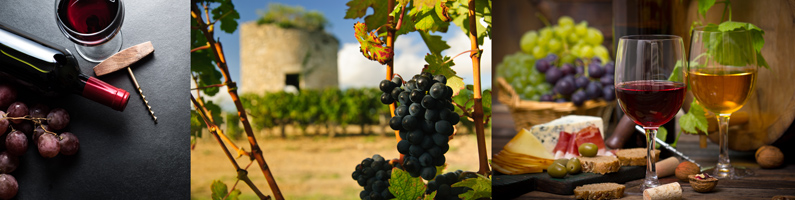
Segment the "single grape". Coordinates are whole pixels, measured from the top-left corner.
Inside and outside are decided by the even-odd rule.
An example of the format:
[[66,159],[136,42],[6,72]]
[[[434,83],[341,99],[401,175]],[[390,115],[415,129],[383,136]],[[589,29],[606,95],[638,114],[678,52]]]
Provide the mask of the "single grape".
[[406,115],[408,116],[404,116],[402,120],[402,125],[404,129],[410,131],[414,130],[418,127],[418,123],[416,119],[412,116],[410,115]]
[[399,76],[395,76],[392,80],[392,83],[394,83],[395,87],[398,87],[402,86],[402,80]]
[[[547,46],[549,51],[552,52],[558,52],[562,47],[562,42],[554,38],[553,38],[549,40]],[[564,32],[567,30],[563,29],[559,29]]]
[[563,26],[572,26],[574,25],[574,21],[571,17],[567,16],[563,16],[558,19],[558,25]]
[[431,96],[430,95],[426,95],[421,102],[422,107],[426,108],[427,109],[436,109],[438,106],[438,101]]
[[411,101],[412,102],[417,103],[421,103],[422,99],[425,95],[425,93],[423,91],[419,90],[412,90],[409,97]]
[[405,140],[401,140],[397,145],[397,149],[400,154],[404,154],[405,155],[409,154],[409,149],[411,145],[409,141]]
[[602,34],[598,29],[592,28],[588,28],[585,39],[586,42],[592,45],[601,45],[604,39],[603,35]]
[[576,73],[576,75],[584,75],[584,66],[580,65],[575,67]]
[[573,102],[575,106],[582,106],[583,104],[587,99],[587,94],[581,90],[579,90],[573,94],[572,95],[572,104]]
[[446,136],[449,136],[453,134],[453,128],[451,123],[445,120],[440,120],[435,123],[435,128],[436,132],[442,134]]
[[0,173],[10,173],[14,171],[19,165],[19,160],[18,156],[11,155],[11,154],[5,151],[1,153],[0,154]]
[[403,105],[409,104],[411,103],[410,98],[410,92],[406,91],[404,91],[399,94],[399,96],[398,101]]
[[453,89],[449,86],[446,86],[445,95],[444,93],[444,98],[450,99],[454,93]]
[[458,124],[460,120],[460,116],[455,112],[451,112],[451,113],[448,118],[448,121],[453,125],[454,125]]
[[440,147],[439,146],[435,146],[431,148],[426,151],[434,158],[438,158],[442,156],[443,154]]
[[535,67],[538,72],[545,73],[552,67],[549,61],[545,59],[540,59],[536,61],[535,66]]
[[433,75],[429,72],[424,71],[420,73],[420,75],[425,77],[429,79],[429,80],[433,78]]
[[563,74],[568,75],[574,75],[576,74],[576,70],[575,70],[574,66],[568,63],[567,63],[563,65],[562,65],[560,69]]
[[602,67],[598,64],[594,62],[592,62],[588,67],[588,76],[591,78],[599,78],[603,76],[605,72],[604,71]]
[[10,133],[9,133],[5,141],[6,147],[9,153],[13,155],[18,156],[24,155],[28,147],[28,143],[27,136],[23,133],[20,131],[14,131]]
[[427,120],[436,121],[439,119],[439,114],[440,110],[444,110],[442,109],[427,109],[425,112],[424,118]]
[[403,90],[399,87],[395,87],[391,93],[391,95],[394,101],[395,99],[396,101],[400,99],[400,95]]
[[602,96],[602,86],[600,82],[597,81],[593,81],[589,83],[585,91],[587,99],[594,99],[598,98]]
[[522,50],[526,53],[532,53],[533,47],[537,46],[536,45],[536,41],[538,40],[538,33],[535,31],[529,31],[524,34],[523,35],[520,40],[520,46]]
[[614,78],[612,74],[607,74],[600,78],[600,79],[601,84],[604,86],[610,85],[614,85]]
[[445,94],[446,86],[442,82],[438,82],[438,83],[433,84],[429,92],[430,96],[436,99],[443,99]]
[[[536,46],[535,46],[532,51],[532,55],[537,59],[540,59],[544,57],[546,53],[544,48],[540,45]],[[548,39],[544,40],[542,41],[548,41]]]
[[614,61],[610,61],[608,62],[604,65],[604,67],[606,74],[613,75],[614,75],[615,71]]
[[41,135],[37,141],[37,144],[38,150],[41,156],[47,158],[51,158],[56,156],[60,151],[60,145],[56,136],[52,134],[46,133],[42,135]]
[[[27,105],[21,102],[14,102],[8,107],[7,114],[8,117],[23,117],[27,115],[29,113]],[[19,119],[14,119],[9,121],[16,124],[20,123],[25,120]]]
[[582,21],[582,22],[578,24],[574,27],[574,31],[578,36],[583,37],[581,36],[586,36],[587,32],[587,23],[586,21]]
[[543,58],[548,61],[551,64],[555,62],[558,58],[557,54],[553,53],[549,53],[551,54],[545,55],[547,56]]
[[598,64],[601,65],[602,61],[599,57],[593,57],[592,59],[592,63]]
[[429,149],[433,147],[434,146],[434,142],[431,136],[430,135],[425,135],[421,144],[421,147],[424,149]]
[[433,179],[436,174],[436,167],[430,166],[422,168],[421,177],[426,180],[429,180]]
[[438,187],[437,192],[437,196],[449,196],[450,194],[451,187],[447,184],[442,184]]
[[433,80],[437,81],[437,82],[442,84],[443,85],[447,84],[447,78],[443,75],[439,74],[439,75],[434,76]]
[[49,127],[53,130],[61,130],[65,128],[69,124],[70,120],[70,119],[69,115],[65,109],[60,108],[56,108],[51,110],[49,114],[47,116],[47,120]]
[[[402,128],[402,116],[395,116],[391,118],[389,122],[390,128],[392,128],[394,130],[401,130]],[[35,130],[34,132],[34,136],[35,138],[37,133]],[[40,128],[35,129],[38,130],[40,130]],[[43,130],[42,131],[43,133]]]
[[391,104],[395,101],[394,100],[391,95],[390,93],[382,93],[381,97],[380,98],[381,102],[384,104]]
[[[382,191],[381,196],[385,199],[393,199],[396,197],[393,194],[392,195],[388,189],[384,189],[386,190]],[[386,182],[387,184],[387,188],[388,186],[388,182]]]
[[442,134],[438,133],[434,133],[431,137],[435,145],[440,146],[448,143],[449,137]]
[[611,101],[615,100],[616,96],[615,95],[615,90],[613,85],[608,85],[603,88],[603,98],[607,101]]
[[394,89],[395,85],[389,80],[385,80],[387,79],[380,81],[379,88],[380,90],[385,93],[389,93]]
[[555,67],[552,67],[546,71],[545,78],[546,82],[550,84],[554,84],[558,82],[558,80],[564,76],[564,75],[559,69]]
[[414,79],[409,80],[406,84],[406,88],[405,89],[406,91],[410,91],[416,89],[417,89],[416,82],[416,80]]
[[0,199],[7,200],[7,199],[11,199],[16,196],[19,187],[17,181],[12,175],[8,174],[0,174]]
[[427,153],[423,153],[419,158],[420,164],[423,166],[432,166],[433,158],[430,154],[426,152]]
[[[409,150],[409,154],[413,157],[417,157],[421,156],[424,152],[424,149],[419,145],[411,145]],[[417,164],[419,164],[418,162]]]
[[414,103],[410,105],[409,110],[410,115],[416,118],[424,117],[425,108],[422,107],[421,103]]
[[575,83],[570,79],[563,79],[563,80],[556,82],[554,90],[558,93],[564,95],[569,95],[573,93],[576,89]]
[[[442,156],[436,157],[433,164],[435,166],[439,166],[444,165],[446,161],[446,158],[443,154]],[[449,151],[449,146],[446,145],[440,149],[442,149],[442,154],[446,153],[446,150],[444,149],[448,149]]]
[[584,76],[580,76],[575,79],[575,83],[577,88],[585,88],[588,84],[590,82],[588,78]]
[[79,141],[77,137],[73,134],[70,132],[64,132],[59,135],[60,137],[59,143],[60,149],[60,153],[64,155],[72,155],[76,154],[79,149]]
[[34,118],[46,118],[47,115],[50,111],[49,107],[47,105],[39,103],[35,104],[29,108],[29,115]]
[[410,143],[414,145],[421,145],[422,142],[424,138],[424,134],[422,131],[418,130],[414,130],[414,131],[409,132],[408,137],[409,138],[407,138]]
[[5,84],[0,84],[0,108],[7,108],[12,103],[16,101],[17,97],[17,90],[13,87],[11,85]]
[[418,88],[423,91],[428,91],[432,85],[431,79],[425,76],[422,76],[418,78],[416,83],[417,83]]

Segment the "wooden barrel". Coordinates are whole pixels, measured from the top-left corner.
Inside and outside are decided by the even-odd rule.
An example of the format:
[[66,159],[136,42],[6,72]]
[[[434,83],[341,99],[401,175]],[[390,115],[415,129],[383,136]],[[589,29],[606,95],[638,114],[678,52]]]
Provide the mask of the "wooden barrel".
[[[759,68],[755,89],[749,100],[739,112],[747,113],[748,119],[748,124],[731,127],[729,134],[729,149],[744,151],[756,150],[760,146],[773,143],[784,135],[795,118],[795,38],[792,33],[795,32],[795,13],[792,8],[795,4],[794,0],[768,1],[736,0],[732,2],[732,21],[753,23],[765,31],[765,42],[762,52],[771,69]],[[690,0],[678,6],[686,12],[674,28],[675,33],[683,37],[687,46],[689,39],[690,22],[699,19],[697,13],[697,0]],[[719,23],[723,9],[723,4],[717,4],[707,13],[706,22]],[[716,143],[718,142],[718,135],[716,131],[708,135],[710,140]]]

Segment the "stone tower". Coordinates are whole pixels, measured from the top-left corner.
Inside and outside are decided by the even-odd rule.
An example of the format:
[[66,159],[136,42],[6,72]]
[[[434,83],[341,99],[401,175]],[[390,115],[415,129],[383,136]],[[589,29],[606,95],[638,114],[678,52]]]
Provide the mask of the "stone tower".
[[262,94],[266,92],[272,92],[283,91],[287,85],[293,85],[300,89],[320,89],[328,87],[338,87],[337,53],[339,48],[339,41],[332,35],[323,31],[308,31],[304,29],[289,28],[285,29],[271,24],[264,24],[260,25],[255,22],[248,22],[240,26],[240,64],[241,82],[239,86],[242,93],[251,93]]

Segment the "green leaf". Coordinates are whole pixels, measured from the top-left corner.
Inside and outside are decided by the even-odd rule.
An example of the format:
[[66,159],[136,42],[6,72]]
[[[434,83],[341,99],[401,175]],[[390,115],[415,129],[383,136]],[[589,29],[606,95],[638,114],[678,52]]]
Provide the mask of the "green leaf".
[[[423,72],[428,72],[435,75],[444,75],[448,80],[448,86],[450,83],[449,79],[456,77],[456,73],[451,67],[456,64],[451,60],[449,56],[441,56],[441,54],[426,54],[425,60],[428,64],[426,68],[423,69]],[[445,62],[448,61],[450,62]]]
[[227,190],[227,185],[219,180],[214,180],[211,186],[212,196],[211,196],[213,200],[221,200],[225,198],[228,200],[237,200],[240,194],[241,193],[239,189],[233,189],[230,194]]
[[698,100],[693,100],[689,110],[686,114],[681,117],[679,121],[682,131],[693,134],[697,134],[699,130],[700,131],[708,135],[708,122],[706,118],[706,113],[704,109],[697,101]]
[[[346,12],[345,19],[355,19],[363,17],[365,21],[366,27],[370,27],[366,31],[371,31],[376,29],[382,26],[386,23],[388,15],[393,8],[388,8],[387,0],[352,0],[345,4],[350,7]],[[367,9],[372,7],[374,12],[370,15],[366,16]]]
[[474,199],[487,198],[491,197],[492,190],[491,183],[492,185],[492,180],[483,176],[479,174],[477,178],[471,178],[465,179],[450,186],[452,187],[467,187],[473,189],[459,195],[460,198],[468,200]]
[[206,109],[209,111],[212,117],[212,118],[216,125],[223,124],[224,124],[224,120],[221,116],[222,112],[220,106],[219,106],[212,102],[214,101],[206,101],[204,104]]
[[367,32],[367,25],[358,21],[354,26],[355,30],[355,35],[360,44],[360,50],[364,56],[371,60],[377,61],[382,64],[385,64],[391,60],[392,60],[393,48],[386,46],[386,44],[378,38],[374,32]]
[[492,94],[492,90],[488,89],[482,92],[482,99],[484,119],[484,121],[487,116],[491,116],[492,95]]
[[[223,76],[213,63],[213,57],[210,50],[206,49],[197,51],[191,53],[191,72],[197,76],[198,82],[198,87],[202,87],[216,84],[220,84],[223,82],[221,80]],[[221,88],[215,87],[210,87],[201,90],[205,95],[209,96],[213,96],[219,92]]]
[[[478,45],[482,45],[484,37],[490,37],[491,27],[491,1],[487,0],[475,0],[476,7],[475,10],[476,25],[477,30],[476,32],[478,41]],[[468,1],[466,0],[457,0],[448,2],[450,9],[448,12],[453,20],[451,21],[463,30],[468,36],[470,28],[468,13],[469,12]],[[485,27],[480,23],[481,19],[487,23],[487,27]]]
[[[404,18],[402,21],[402,25],[401,25],[399,30],[396,31],[396,38],[400,35],[407,34],[411,32],[416,31],[414,21],[410,15],[411,14],[404,14]],[[403,5],[406,5],[401,3],[398,8],[393,11],[389,16],[393,16],[396,20],[399,19],[401,13],[404,12],[410,12],[414,9],[412,5],[408,5],[404,11],[403,9]]]
[[391,177],[389,180],[390,185],[388,189],[395,196],[397,200],[415,200],[421,197],[424,193],[426,189],[424,183],[421,178],[417,177],[411,177],[409,173],[400,169],[394,168],[392,171]]
[[211,11],[214,20],[218,20],[221,24],[220,25],[221,30],[227,33],[234,33],[238,26],[238,22],[237,21],[240,17],[239,13],[235,9],[234,5],[231,0],[223,0],[219,6],[215,8]]
[[447,82],[447,86],[451,87],[452,88],[454,92],[453,96],[457,96],[462,89],[464,89],[465,85],[465,84],[463,81],[463,79],[457,76],[452,76],[454,77],[448,78]]
[[716,0],[698,0],[698,13],[704,17],[705,18],[706,18],[706,14],[709,9],[715,4]]
[[678,82],[684,82],[684,77],[682,77],[682,74],[684,73],[675,73],[678,72],[685,70],[684,68],[682,60],[677,60],[674,67],[673,72],[669,78],[668,79],[669,81]]
[[433,5],[429,7],[420,8],[415,6],[411,12],[411,16],[414,21],[414,28],[418,30],[428,31],[433,32],[439,31],[440,32],[446,32],[450,22],[446,22],[437,15],[435,9]]
[[680,134],[684,131],[677,131],[677,135],[674,142],[670,145],[675,148],[676,148],[679,138],[682,135]]
[[[418,32],[432,54],[442,55],[441,54],[441,52],[445,50],[450,48],[450,47],[444,40],[443,41],[441,36],[436,35],[432,35],[425,31],[418,31]],[[452,65],[452,61],[451,64],[449,65]]]
[[424,200],[434,200],[436,196],[437,192],[438,191],[433,191],[432,193],[425,196]]
[[440,0],[413,0],[414,5],[418,8],[420,9],[429,8],[433,8],[435,5],[440,3]]
[[191,110],[191,135],[197,138],[201,138],[202,136],[202,131],[206,126],[205,122],[203,120],[199,114],[196,110]]
[[[660,126],[658,129],[656,136],[656,138],[661,139],[659,140],[665,141],[667,136],[667,129],[665,129],[665,127]],[[659,148],[662,146],[658,143],[656,143],[655,148]]]
[[440,166],[436,166],[435,169],[436,167],[436,175],[433,177],[435,177],[439,175],[444,174],[444,170],[446,169],[447,165],[447,163],[444,164]]

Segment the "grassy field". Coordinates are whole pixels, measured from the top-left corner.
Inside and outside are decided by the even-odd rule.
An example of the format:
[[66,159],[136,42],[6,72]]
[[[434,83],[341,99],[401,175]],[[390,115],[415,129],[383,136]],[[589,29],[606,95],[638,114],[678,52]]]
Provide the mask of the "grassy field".
[[[395,136],[390,134],[385,136],[371,135],[347,135],[331,138],[325,135],[289,137],[285,139],[274,137],[258,138],[261,147],[265,158],[274,175],[283,195],[288,199],[358,199],[358,193],[363,189],[350,177],[355,165],[365,158],[370,157],[374,154],[379,154],[386,158],[397,158],[399,154],[396,149]],[[214,180],[221,180],[231,188],[236,180],[236,172],[213,137],[205,134],[205,137],[198,140],[196,147],[191,153],[191,199],[211,199],[210,183]],[[460,169],[467,171],[477,171],[478,167],[476,138],[474,134],[462,134],[450,141],[450,149],[446,156],[449,171]],[[270,189],[259,167],[255,162],[249,169],[249,176],[265,195],[271,195]],[[241,190],[243,199],[256,199],[256,195],[245,183],[241,182],[235,187]],[[236,160],[242,167],[250,163],[248,157],[241,157]],[[242,140],[235,142],[246,149],[250,149],[247,141]],[[487,131],[487,150],[491,149],[490,131]],[[350,130],[354,133],[359,133],[358,129]],[[486,154],[491,156],[491,151]]]

